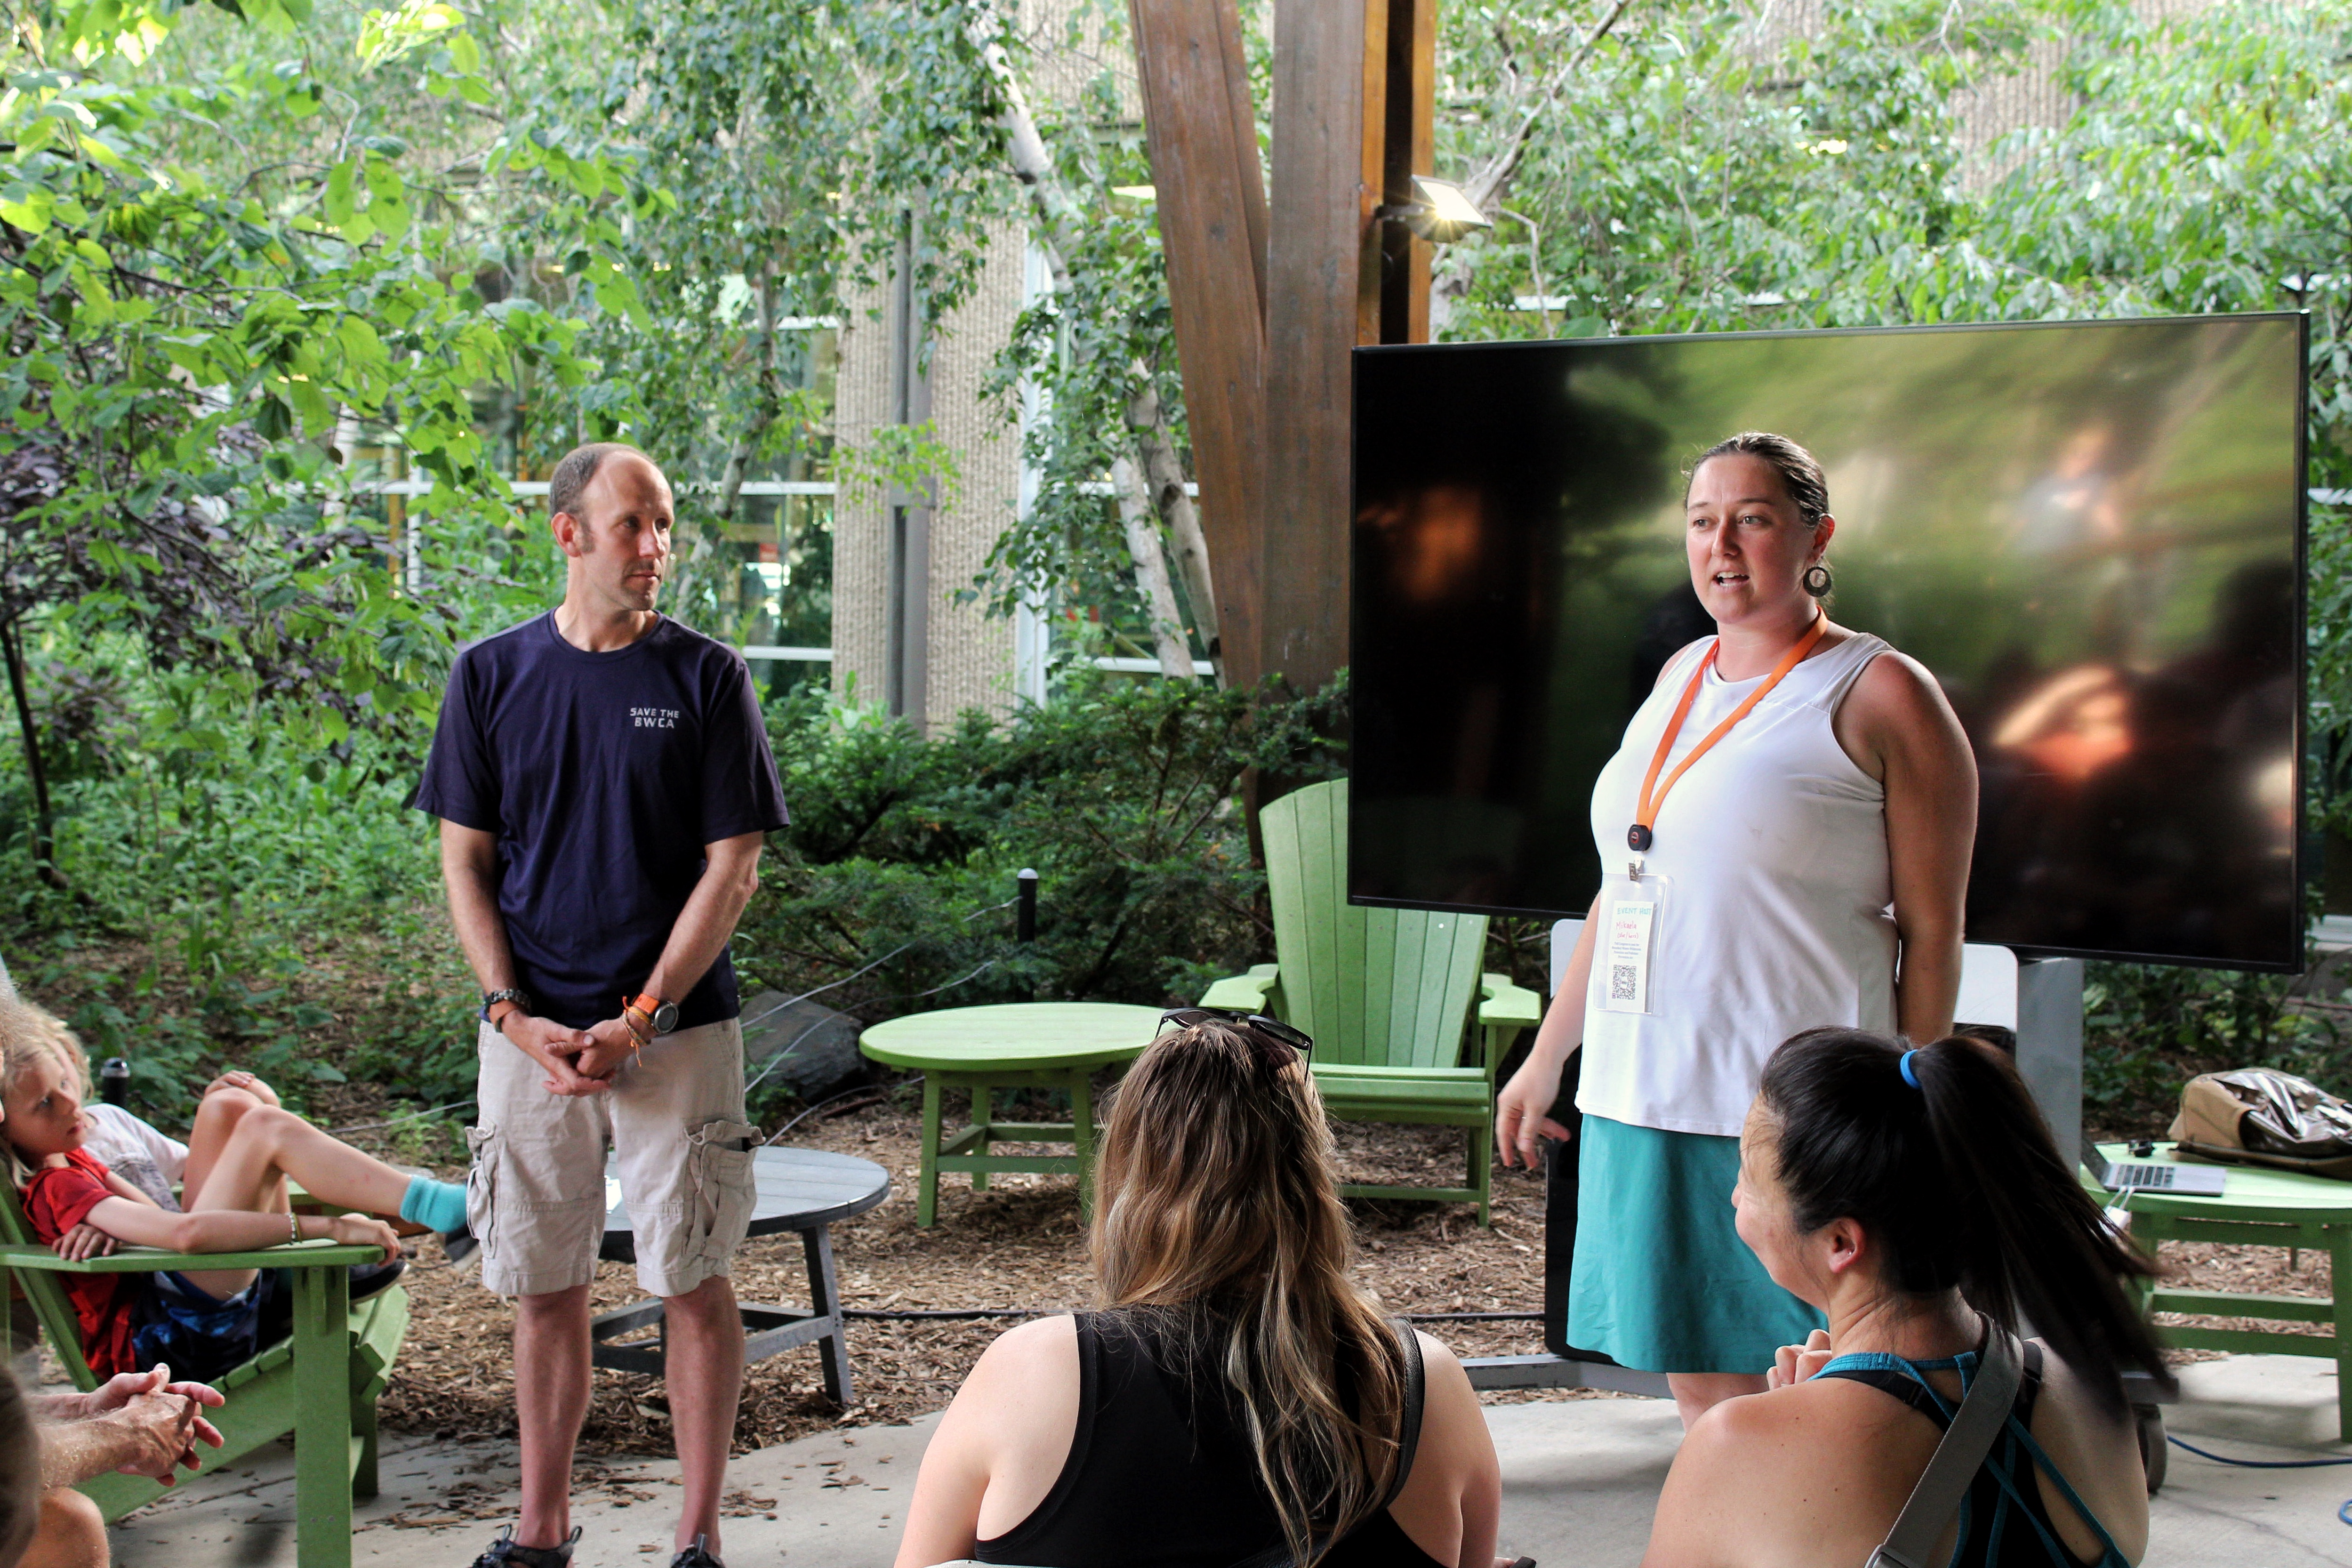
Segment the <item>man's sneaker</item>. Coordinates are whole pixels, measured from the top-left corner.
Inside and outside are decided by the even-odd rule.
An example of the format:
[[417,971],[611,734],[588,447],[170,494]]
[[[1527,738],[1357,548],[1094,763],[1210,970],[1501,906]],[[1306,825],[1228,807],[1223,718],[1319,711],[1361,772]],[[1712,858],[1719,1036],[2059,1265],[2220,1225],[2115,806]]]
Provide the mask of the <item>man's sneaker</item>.
[[692,1546],[675,1553],[671,1568],[724,1568],[720,1559],[707,1549],[707,1535],[698,1534]]
[[462,1226],[454,1230],[439,1234],[446,1261],[452,1265],[461,1262],[478,1248],[479,1242],[468,1227]]
[[581,1537],[583,1527],[575,1525],[562,1545],[547,1548],[526,1547],[513,1542],[514,1525],[502,1526],[501,1537],[475,1561],[474,1568],[567,1568],[572,1555],[574,1546]]

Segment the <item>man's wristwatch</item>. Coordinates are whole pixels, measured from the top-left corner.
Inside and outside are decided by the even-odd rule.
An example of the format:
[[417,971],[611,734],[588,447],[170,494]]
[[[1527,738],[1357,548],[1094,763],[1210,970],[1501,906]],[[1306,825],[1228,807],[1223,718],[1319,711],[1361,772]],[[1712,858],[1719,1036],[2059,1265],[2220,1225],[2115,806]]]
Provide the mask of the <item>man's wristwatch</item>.
[[533,1003],[528,993],[519,988],[508,988],[487,993],[483,996],[480,1011],[481,1021],[491,1024],[492,1028],[498,1028],[498,1023],[490,1018],[491,1009],[502,1003],[513,1003],[519,1012],[529,1013],[532,1010]]
[[625,1001],[624,1016],[635,1032],[637,1020],[642,1020],[646,1026],[646,1037],[657,1037],[673,1031],[677,1026],[678,1008],[676,1003],[664,1000],[647,993]]

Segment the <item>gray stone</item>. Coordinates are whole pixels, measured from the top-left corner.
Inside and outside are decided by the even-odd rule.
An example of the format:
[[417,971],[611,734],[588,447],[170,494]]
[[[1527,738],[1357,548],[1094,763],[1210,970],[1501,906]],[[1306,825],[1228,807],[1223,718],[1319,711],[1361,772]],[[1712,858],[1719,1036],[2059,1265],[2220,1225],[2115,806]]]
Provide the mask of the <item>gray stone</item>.
[[871,1076],[871,1066],[856,1048],[863,1025],[856,1018],[809,1000],[795,1001],[772,990],[749,1000],[742,1008],[747,1071],[751,1078],[769,1070],[769,1082],[782,1082],[811,1103]]

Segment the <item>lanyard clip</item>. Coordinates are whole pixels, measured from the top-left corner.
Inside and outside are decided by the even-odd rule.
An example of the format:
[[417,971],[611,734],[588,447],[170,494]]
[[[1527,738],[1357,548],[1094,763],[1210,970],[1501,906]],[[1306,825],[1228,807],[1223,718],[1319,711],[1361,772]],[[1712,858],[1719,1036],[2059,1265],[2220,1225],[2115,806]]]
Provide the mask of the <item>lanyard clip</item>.
[[1644,871],[1645,860],[1642,858],[1636,857],[1629,861],[1627,872],[1629,880],[1638,884]]

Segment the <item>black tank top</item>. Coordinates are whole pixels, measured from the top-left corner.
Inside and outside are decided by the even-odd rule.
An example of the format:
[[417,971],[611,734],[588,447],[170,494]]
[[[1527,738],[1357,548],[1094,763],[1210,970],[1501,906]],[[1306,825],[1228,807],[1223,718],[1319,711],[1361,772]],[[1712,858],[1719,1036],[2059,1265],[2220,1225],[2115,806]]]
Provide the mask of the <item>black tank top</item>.
[[[2042,1381],[2042,1347],[2031,1341],[2023,1342],[2023,1367],[2011,1414],[2013,1428],[2003,1433],[1973,1479],[1961,1505],[1960,1538],[1948,1568],[2102,1568],[2123,1561],[2109,1540],[2104,1555],[2085,1561],[2075,1558],[2058,1535],[2042,1493],[2036,1464],[2047,1462],[2036,1446],[2031,1453],[2016,1439],[2016,1430],[2029,1431]],[[1905,1402],[1945,1429],[1951,1420],[1927,1388],[1900,1371],[1877,1368],[1837,1368],[1832,1364],[1816,1374],[1862,1382]],[[2093,1517],[2090,1524],[2105,1538],[2105,1527]]]
[[[976,1543],[976,1561],[1035,1568],[1226,1568],[1280,1544],[1283,1531],[1244,1431],[1221,1392],[1191,1387],[1150,1331],[1126,1315],[1079,1314],[1076,1317],[1080,1383],[1079,1406],[1069,1454],[1053,1488],[1029,1516],[1002,1536]],[[1329,1568],[1446,1568],[1418,1548],[1383,1508],[1335,1544],[1322,1562]]]

